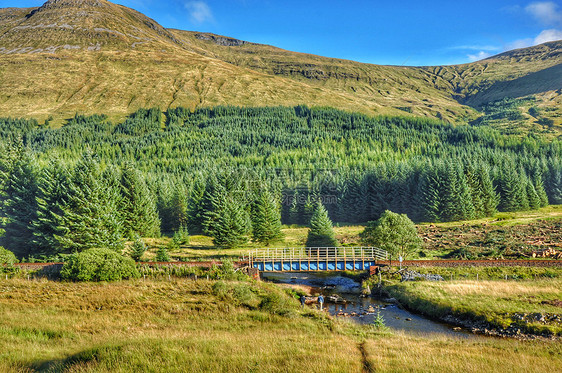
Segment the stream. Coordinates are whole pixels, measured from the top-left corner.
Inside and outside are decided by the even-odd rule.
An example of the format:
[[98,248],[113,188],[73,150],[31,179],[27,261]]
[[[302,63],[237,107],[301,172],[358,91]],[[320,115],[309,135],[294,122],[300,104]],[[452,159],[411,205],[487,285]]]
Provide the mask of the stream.
[[[310,289],[312,295],[323,294],[325,298],[331,295],[338,295],[347,301],[344,304],[333,303],[327,299],[323,306],[332,316],[346,318],[361,324],[369,324],[373,322],[379,312],[385,324],[390,329],[420,336],[437,335],[466,339],[479,337],[469,332],[446,324],[433,321],[421,316],[400,308],[397,304],[384,302],[370,297],[360,297],[361,291],[361,285],[353,280],[338,274],[313,272],[307,273],[264,272],[261,277],[265,280],[297,287],[302,286]],[[312,304],[308,307],[318,307],[318,304]]]

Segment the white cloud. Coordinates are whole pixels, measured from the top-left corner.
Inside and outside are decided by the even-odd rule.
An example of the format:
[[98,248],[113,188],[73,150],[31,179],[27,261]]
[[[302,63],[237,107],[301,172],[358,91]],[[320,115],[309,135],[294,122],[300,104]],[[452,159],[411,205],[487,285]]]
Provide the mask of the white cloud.
[[548,25],[555,25],[562,24],[562,10],[559,10],[558,4],[551,2],[534,2],[525,7],[525,11],[530,14],[536,19],[542,23]]
[[203,1],[187,1],[184,5],[188,11],[192,22],[197,24],[201,24],[207,22],[214,22],[214,17],[211,9],[207,3]]
[[484,59],[491,56],[491,54],[485,51],[480,51],[479,53],[475,54],[468,54],[467,56],[471,62],[472,62]]
[[516,40],[512,42],[505,45],[504,50],[510,50],[517,49],[529,47],[552,41],[562,40],[562,30],[552,29],[547,29],[549,30],[544,30],[538,35],[534,38],[528,38]]
[[546,30],[543,30],[534,40],[535,45],[540,44],[547,42],[552,41],[562,40],[562,30],[550,29]]

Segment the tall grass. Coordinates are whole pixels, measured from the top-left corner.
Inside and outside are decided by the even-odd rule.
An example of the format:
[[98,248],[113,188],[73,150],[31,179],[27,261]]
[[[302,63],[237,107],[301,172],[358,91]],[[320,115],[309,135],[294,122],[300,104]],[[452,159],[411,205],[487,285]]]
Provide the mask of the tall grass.
[[557,371],[562,369],[559,344],[537,344],[524,342],[488,340],[464,341],[452,339],[418,338],[379,332],[372,328],[331,320],[326,314],[310,309],[301,310],[298,303],[283,290],[272,284],[231,281],[213,281],[170,278],[171,280],[136,280],[113,283],[64,283],[45,280],[0,279],[0,372],[186,372],[359,372],[367,366],[378,371],[433,371],[437,372],[486,370],[497,371],[502,367],[511,371]]
[[552,334],[562,336],[562,323],[556,320],[534,321],[521,321],[518,315],[525,314],[541,314],[560,315],[560,307],[555,304],[562,299],[562,278],[548,280],[526,281],[468,281],[424,282],[395,283],[386,287],[390,294],[408,307],[430,316],[440,318],[450,314],[464,318],[487,321],[494,327],[506,328],[512,325],[519,327],[524,331],[539,334]]

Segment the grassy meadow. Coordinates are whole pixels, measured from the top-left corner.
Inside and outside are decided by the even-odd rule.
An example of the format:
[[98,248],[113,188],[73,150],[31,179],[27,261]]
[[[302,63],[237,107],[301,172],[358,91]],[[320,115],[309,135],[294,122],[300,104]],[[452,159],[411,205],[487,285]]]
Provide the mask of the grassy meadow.
[[[522,331],[537,334],[546,333],[550,335],[562,336],[562,322],[559,318],[562,304],[562,278],[559,276],[555,278],[517,281],[509,280],[487,280],[483,281],[465,280],[434,282],[418,281],[392,284],[387,287],[388,292],[400,302],[410,308],[431,317],[440,318],[450,314],[462,318],[486,321],[494,327],[505,328],[512,326],[520,327]],[[547,315],[558,315],[558,320],[549,320]],[[549,270],[555,275],[560,275],[561,270]],[[545,320],[540,321],[540,315],[547,316]]]
[[[421,235],[426,235],[433,240],[424,239],[424,244],[421,252],[413,253],[412,258],[428,259],[454,255],[455,250],[461,247],[470,247],[473,241],[478,241],[482,255],[486,255],[486,248],[493,255],[495,246],[510,246],[518,247],[525,244],[529,237],[522,235],[518,241],[512,237],[507,241],[497,239],[511,235],[512,231],[519,231],[524,233],[531,228],[535,230],[532,234],[541,234],[545,237],[555,237],[557,226],[562,220],[562,205],[551,205],[538,210],[506,213],[498,213],[492,217],[469,221],[426,224],[417,225]],[[218,249],[213,246],[212,238],[204,235],[192,235],[189,240],[189,244],[169,251],[173,260],[194,261],[219,260],[223,258],[230,258],[236,260],[247,255],[250,250],[263,247],[258,244],[250,242],[242,247],[234,249]],[[299,226],[284,226],[282,230],[285,239],[270,244],[270,248],[299,247],[304,247],[308,232],[308,228]],[[361,225],[348,225],[344,224],[334,227],[336,238],[341,245],[361,246],[359,235],[365,227]],[[159,238],[150,238],[144,239],[149,249],[145,255],[145,260],[154,260],[159,247],[165,247],[171,242],[171,237],[163,236]],[[438,241],[428,233],[431,229],[440,235]],[[486,233],[470,236],[470,230],[478,230]],[[484,241],[482,235],[489,241]],[[529,246],[528,253],[533,247]]]
[[517,372],[549,372],[562,370],[562,344],[478,338],[470,340],[416,337],[379,331],[373,327],[356,325],[332,319],[319,311],[299,308],[298,301],[272,284],[173,279],[169,281],[138,280],[115,283],[68,283],[43,280],[32,281],[13,279],[0,281],[0,372],[186,372],[298,372],[367,372],[371,371],[498,372],[507,370]]

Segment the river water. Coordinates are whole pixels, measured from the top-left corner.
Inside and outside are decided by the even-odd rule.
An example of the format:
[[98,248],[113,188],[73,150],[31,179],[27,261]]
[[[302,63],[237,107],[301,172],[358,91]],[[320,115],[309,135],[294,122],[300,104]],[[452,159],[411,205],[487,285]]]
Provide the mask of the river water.
[[[295,286],[304,286],[310,289],[312,295],[322,294],[326,296],[337,294],[347,301],[343,304],[332,303],[328,301],[324,304],[325,310],[335,317],[342,317],[363,324],[372,324],[378,313],[383,317],[385,325],[391,329],[421,336],[431,336],[439,335],[465,339],[477,337],[467,331],[445,324],[433,321],[405,310],[393,303],[384,302],[370,297],[360,297],[361,285],[351,279],[338,274],[314,272],[306,273],[270,273],[264,272],[262,276],[264,280]],[[319,307],[316,303],[309,307]]]

